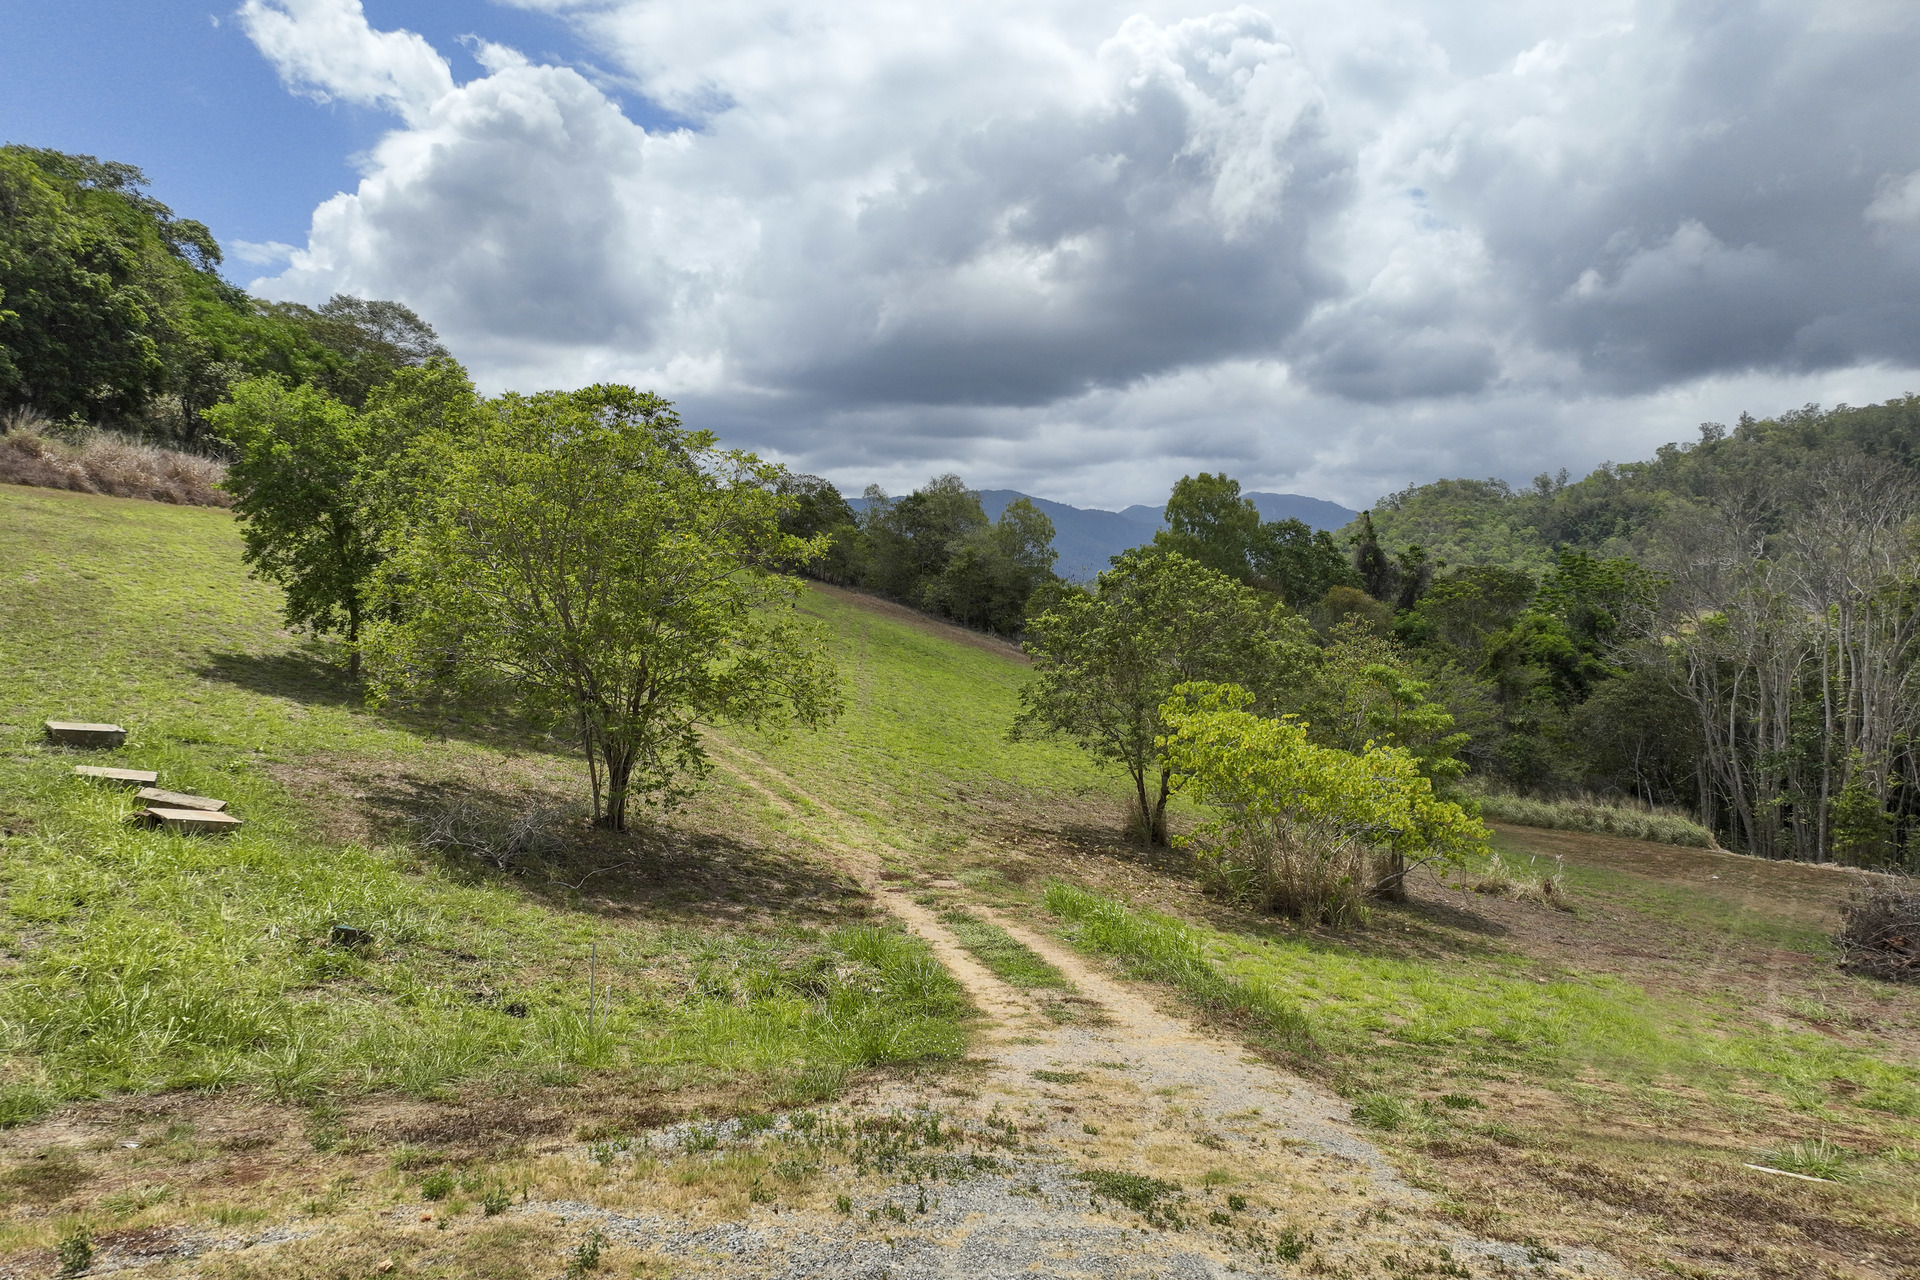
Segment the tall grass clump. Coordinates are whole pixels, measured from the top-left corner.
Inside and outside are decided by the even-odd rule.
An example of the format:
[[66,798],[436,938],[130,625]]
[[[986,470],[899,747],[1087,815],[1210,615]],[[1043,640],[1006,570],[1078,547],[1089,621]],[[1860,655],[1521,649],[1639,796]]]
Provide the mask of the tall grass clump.
[[0,482],[106,495],[146,499],[184,505],[230,507],[232,498],[218,487],[227,469],[215,459],[158,447],[113,432],[89,432],[71,444],[51,434],[42,420],[16,413],[0,423]]
[[1308,1018],[1298,1005],[1262,981],[1232,977],[1222,972],[1208,956],[1201,934],[1176,919],[1155,913],[1134,910],[1117,901],[1064,882],[1052,881],[1047,885],[1045,901],[1050,912],[1076,926],[1070,936],[1079,946],[1125,959],[1130,976],[1173,984],[1203,1007],[1218,1015],[1254,1024],[1281,1049],[1304,1057],[1317,1051]]
[[1476,796],[1483,818],[1527,826],[1588,832],[1679,846],[1710,848],[1717,847],[1710,831],[1683,813],[1629,799],[1603,799],[1591,795],[1554,799],[1545,799],[1492,791]]
[[1362,842],[1339,831],[1329,822],[1308,821],[1244,824],[1229,831],[1226,838],[1196,849],[1196,865],[1203,888],[1228,901],[1336,927],[1363,925],[1369,916],[1363,899],[1374,881],[1372,851]]

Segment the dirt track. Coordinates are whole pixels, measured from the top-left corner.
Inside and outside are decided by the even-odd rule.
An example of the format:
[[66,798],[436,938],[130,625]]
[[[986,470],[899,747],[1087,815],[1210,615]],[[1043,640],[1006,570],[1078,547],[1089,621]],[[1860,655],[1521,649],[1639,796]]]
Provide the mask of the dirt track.
[[[889,1086],[847,1098],[851,1112],[938,1112],[963,1125],[1013,1118],[1022,1147],[1003,1170],[928,1190],[913,1182],[863,1191],[852,1216],[769,1213],[719,1237],[659,1219],[607,1219],[607,1229],[719,1274],[767,1276],[1182,1276],[1339,1274],[1628,1275],[1613,1259],[1593,1251],[1546,1251],[1474,1238],[1430,1212],[1432,1196],[1411,1186],[1351,1124],[1343,1101],[1172,1015],[1055,941],[975,903],[967,903],[1064,972],[1078,989],[1068,1013],[1001,980],[972,957],[930,909],[880,878],[881,858],[845,836],[855,824],[760,759],[734,750],[723,766],[792,814],[813,809],[825,853],[934,950],[983,1014],[976,1052],[989,1056],[958,1093],[936,1098]],[[1147,1176],[1181,1188],[1146,1213],[1094,1195],[1080,1175],[1092,1169]],[[882,1205],[915,1205],[907,1220],[858,1212]]]

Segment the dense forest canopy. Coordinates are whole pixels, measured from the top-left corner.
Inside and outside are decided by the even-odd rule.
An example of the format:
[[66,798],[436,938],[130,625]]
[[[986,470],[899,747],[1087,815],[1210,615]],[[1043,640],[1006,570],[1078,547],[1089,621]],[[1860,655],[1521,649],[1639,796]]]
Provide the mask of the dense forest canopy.
[[146,192],[147,179],[136,166],[18,145],[0,146],[0,413],[113,427],[160,441],[194,447],[211,445],[204,415],[238,380],[270,373],[293,385],[313,385],[356,407],[389,373],[445,353],[430,327],[402,304],[337,296],[319,308],[257,300],[219,276],[222,251],[203,223],[179,217]]
[[1770,856],[1910,865],[1920,796],[1915,638],[1920,631],[1920,396],[1874,406],[1800,409],[1773,419],[1702,425],[1696,442],[1664,446],[1648,461],[1606,465],[1578,482],[1544,474],[1523,490],[1497,480],[1445,480],[1392,494],[1344,532],[1372,595],[1393,598],[1392,637],[1451,694],[1460,723],[1474,731],[1470,757],[1481,776],[1528,790],[1593,789],[1691,808],[1731,846]]

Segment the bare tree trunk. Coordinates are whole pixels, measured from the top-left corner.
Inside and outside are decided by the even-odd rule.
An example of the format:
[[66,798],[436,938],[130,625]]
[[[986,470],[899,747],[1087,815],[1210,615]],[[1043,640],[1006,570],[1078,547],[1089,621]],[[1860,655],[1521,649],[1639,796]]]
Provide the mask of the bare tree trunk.
[[1154,828],[1154,810],[1147,791],[1145,766],[1129,770],[1136,785],[1136,808],[1139,832],[1152,844]]
[[1170,794],[1171,769],[1161,769],[1158,796],[1151,815],[1150,834],[1150,843],[1155,847],[1167,847],[1169,843],[1166,822],[1166,810]]
[[1409,896],[1406,887],[1407,866],[1404,853],[1397,849],[1376,855],[1376,865],[1378,872],[1373,892],[1374,896],[1390,901],[1405,902]]
[[636,762],[634,750],[631,746],[602,738],[603,756],[606,764],[607,784],[605,813],[599,825],[606,829],[621,832],[627,830],[627,813],[631,775]]
[[590,718],[583,707],[579,713],[584,753],[589,769],[592,800],[592,816],[595,824],[599,825],[602,819],[602,790],[596,751],[597,745]]

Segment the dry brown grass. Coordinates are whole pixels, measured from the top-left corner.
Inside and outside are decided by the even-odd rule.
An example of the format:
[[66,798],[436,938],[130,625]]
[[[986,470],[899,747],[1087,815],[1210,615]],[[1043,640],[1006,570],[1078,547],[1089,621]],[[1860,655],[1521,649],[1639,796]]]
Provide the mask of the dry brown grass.
[[111,432],[93,433],[79,443],[67,443],[47,433],[40,421],[18,414],[0,420],[0,482],[188,505],[229,507],[233,499],[217,486],[225,474],[226,467],[218,460],[154,446]]

